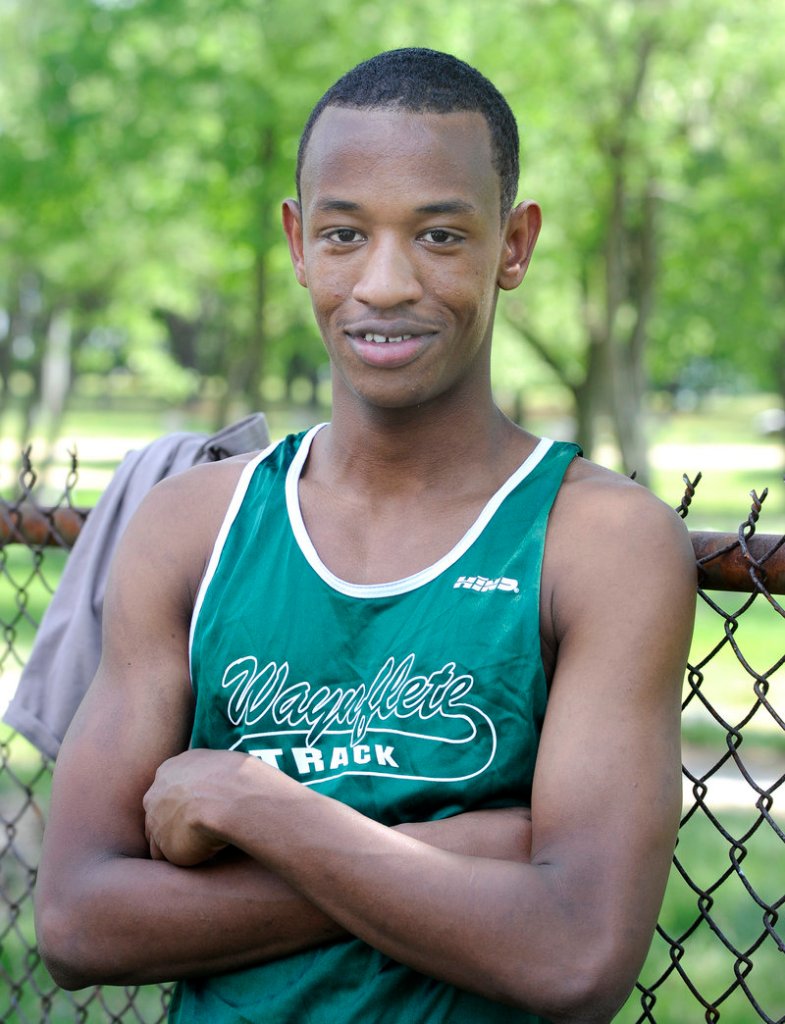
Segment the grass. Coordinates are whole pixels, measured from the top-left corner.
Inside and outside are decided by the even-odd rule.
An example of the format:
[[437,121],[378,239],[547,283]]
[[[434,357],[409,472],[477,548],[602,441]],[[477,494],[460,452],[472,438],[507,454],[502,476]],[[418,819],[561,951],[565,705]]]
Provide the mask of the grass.
[[663,499],[676,505],[682,494],[681,473],[687,473],[691,479],[703,472],[687,520],[692,529],[734,531],[750,512],[751,504],[750,492],[755,491],[759,497],[768,489],[761,511],[759,533],[785,533],[785,485],[782,480],[785,469],[785,440],[767,439],[756,434],[755,418],[763,409],[777,403],[773,396],[747,395],[709,399],[700,412],[671,415],[657,419],[651,432],[653,472],[652,489]]
[[[142,989],[114,987],[98,990],[92,988],[73,993],[58,989],[49,976],[36,951],[32,895],[51,786],[50,764],[22,737],[0,724],[0,817],[6,825],[0,844],[0,862],[2,866],[2,899],[8,916],[0,914],[0,1019],[6,1024],[40,1024],[45,1021],[55,1024],[105,1024],[109,1021],[141,1021],[152,1024],[163,1019],[162,992],[160,986],[148,986]],[[127,1010],[133,1003],[134,1013]]]
[[16,685],[21,668],[26,662],[35,636],[35,632],[58,582],[67,558],[67,552],[48,548],[44,553],[32,552],[24,546],[12,545],[0,549],[0,711],[1,714]]
[[[699,600],[689,663],[705,674],[706,681],[700,689],[709,696],[716,709],[732,723],[745,714],[756,697],[752,688],[758,675],[776,680],[777,665],[785,653],[785,619],[762,596],[711,593],[707,596],[722,608],[727,616],[740,613],[732,639],[747,661],[749,670],[741,664],[726,636],[725,619],[704,600]],[[693,699],[688,706],[691,714],[697,710],[698,701]],[[772,699],[778,699],[776,686],[772,691]],[[785,711],[780,697],[780,712]]]
[[[639,981],[656,996],[652,1018],[643,1017],[640,992],[634,993],[616,1020],[622,1024],[651,1019],[667,1024],[715,1019],[727,1024],[750,1024],[759,1018],[742,988],[736,984],[736,967],[746,973],[745,953],[750,952],[745,982],[757,1003],[772,1020],[781,1020],[785,1014],[785,988],[782,984],[782,951],[765,929],[763,909],[753,904],[747,886],[770,904],[782,898],[782,871],[772,871],[772,865],[782,862],[783,844],[778,835],[764,822],[735,854],[741,870],[733,871],[730,854],[732,845],[701,812],[682,827],[676,856],[694,883],[690,886],[675,867],[672,871],[659,921],[660,929],[674,941],[674,947],[660,932],[656,935]],[[720,820],[723,827],[737,842],[748,833],[755,815],[726,811]],[[690,992],[679,970],[687,974],[699,997]],[[697,883],[705,891],[700,904],[694,887]],[[708,1006],[717,1009],[717,1018],[704,1015]],[[785,943],[785,931],[779,926],[779,944]],[[717,936],[715,929],[722,931],[724,942]]]
[[[749,492],[770,489],[761,513],[760,532],[785,533],[785,443],[759,437],[755,428],[757,414],[778,401],[770,394],[709,397],[699,411],[673,413],[654,397],[649,415],[649,435],[652,446],[652,490],[671,505],[678,505],[683,493],[682,474],[703,473],[688,519],[691,528],[734,531],[750,510]],[[212,431],[204,410],[149,403],[141,407],[138,399],[114,398],[101,403],[75,399],[65,416],[54,469],[45,475],[54,492],[62,484],[66,450],[74,445],[80,454],[81,475],[76,497],[79,504],[91,505],[98,496],[126,451],[175,430]],[[263,403],[273,438],[329,417],[329,410],[290,406],[277,400]],[[530,430],[559,437],[569,429],[565,409],[539,409],[533,401],[528,413]],[[0,493],[13,489],[13,466],[17,460],[17,446],[10,441],[14,428],[13,416],[7,414],[2,423],[7,439],[0,438]],[[597,460],[615,467],[616,456],[605,434],[597,454]],[[40,440],[34,444],[34,454],[42,458],[46,448]]]

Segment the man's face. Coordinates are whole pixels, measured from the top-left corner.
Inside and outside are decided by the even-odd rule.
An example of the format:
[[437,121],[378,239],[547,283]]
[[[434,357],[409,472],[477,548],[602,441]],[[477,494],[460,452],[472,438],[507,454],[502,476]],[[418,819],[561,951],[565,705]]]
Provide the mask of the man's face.
[[506,275],[510,244],[500,222],[500,183],[492,162],[489,127],[480,113],[416,114],[392,109],[362,110],[328,107],[322,114],[309,141],[301,176],[302,211],[291,201],[285,204],[284,219],[299,282],[310,289],[315,316],[332,361],[336,401],[348,393],[383,408],[409,407],[461,389],[471,395],[488,386],[489,350],[497,287],[514,287],[523,275],[511,284]]

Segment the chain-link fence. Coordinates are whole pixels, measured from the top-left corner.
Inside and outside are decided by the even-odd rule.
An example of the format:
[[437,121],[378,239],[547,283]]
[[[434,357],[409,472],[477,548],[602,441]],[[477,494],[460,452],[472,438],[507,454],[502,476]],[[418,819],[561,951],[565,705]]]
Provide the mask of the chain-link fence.
[[[785,594],[785,538],[756,532],[764,498],[753,493],[750,513],[734,534],[692,532],[700,580],[698,622],[685,685],[683,709],[684,767],[684,810],[672,874],[651,952],[634,992],[618,1019],[625,1023],[686,1024],[693,1021],[785,1024],[785,932],[778,918],[785,899],[785,851],[781,788],[785,780],[785,637],[783,604],[775,595]],[[0,734],[0,879],[0,964],[2,1021],[29,1024],[40,1022],[157,1022],[165,1019],[168,986],[91,988],[74,993],[62,991],[50,979],[38,956],[33,926],[32,897],[51,780],[51,762],[6,726]],[[35,475],[26,455],[17,498],[0,504],[0,674],[12,686],[27,656],[37,626],[63,564],[89,511],[72,506],[77,468],[75,458],[59,500],[42,509],[35,501]],[[686,517],[697,482],[685,478],[686,490],[677,510]]]

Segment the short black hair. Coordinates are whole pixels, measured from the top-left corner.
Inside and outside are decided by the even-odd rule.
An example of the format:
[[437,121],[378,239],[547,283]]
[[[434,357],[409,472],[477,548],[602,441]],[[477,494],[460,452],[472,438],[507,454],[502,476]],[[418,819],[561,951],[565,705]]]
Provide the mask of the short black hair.
[[519,172],[519,139],[516,121],[507,101],[490,81],[472,66],[449,54],[424,48],[402,48],[381,53],[361,63],[345,74],[325,93],[312,110],[301,136],[297,155],[296,178],[298,198],[305,152],[313,129],[324,109],[330,106],[358,109],[394,108],[416,113],[480,112],[484,117],[490,130],[493,165],[499,176],[501,196],[501,218],[504,223],[517,195]]

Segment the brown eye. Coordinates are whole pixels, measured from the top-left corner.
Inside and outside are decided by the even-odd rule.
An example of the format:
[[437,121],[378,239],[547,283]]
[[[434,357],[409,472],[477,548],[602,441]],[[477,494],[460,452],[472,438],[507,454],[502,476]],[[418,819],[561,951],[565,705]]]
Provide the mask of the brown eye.
[[359,232],[354,229],[344,228],[340,228],[330,232],[326,235],[330,240],[345,244],[353,243],[360,240],[361,236]]
[[425,241],[438,245],[442,245],[458,241],[459,237],[452,233],[444,229],[431,229],[422,236]]

